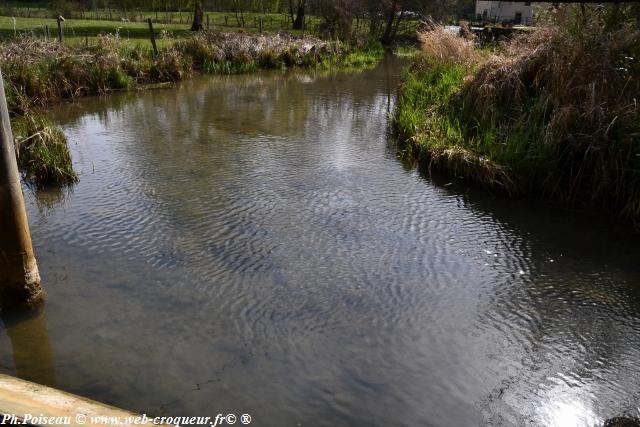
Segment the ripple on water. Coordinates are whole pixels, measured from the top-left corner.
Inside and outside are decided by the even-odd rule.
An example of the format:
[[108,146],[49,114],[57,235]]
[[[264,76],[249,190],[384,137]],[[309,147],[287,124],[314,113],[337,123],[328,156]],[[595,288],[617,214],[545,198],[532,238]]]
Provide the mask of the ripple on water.
[[506,202],[455,185],[437,186],[402,166],[386,138],[388,114],[399,73],[382,66],[364,76],[353,75],[298,78],[281,74],[231,77],[185,83],[180,89],[81,102],[82,114],[60,111],[59,118],[71,140],[80,182],[54,209],[42,210],[31,195],[27,197],[33,233],[44,274],[66,271],[48,285],[48,318],[61,387],[141,411],[159,407],[177,414],[209,413],[214,401],[220,410],[244,410],[271,425],[474,425],[477,411],[495,425],[547,425],[597,420],[633,410],[640,384],[640,339],[637,244],[580,223],[574,216],[522,202]]

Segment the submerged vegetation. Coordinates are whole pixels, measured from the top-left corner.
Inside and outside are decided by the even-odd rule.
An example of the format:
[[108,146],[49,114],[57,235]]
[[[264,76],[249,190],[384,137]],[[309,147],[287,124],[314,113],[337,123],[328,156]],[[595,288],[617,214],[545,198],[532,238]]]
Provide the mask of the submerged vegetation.
[[606,7],[563,5],[556,9],[552,19],[530,35],[517,37],[493,53],[475,49],[473,41],[450,33],[440,26],[421,34],[422,50],[415,59],[402,84],[395,120],[404,155],[430,169],[438,169],[479,183],[487,188],[513,195],[534,193],[567,203],[579,203],[605,207],[637,222],[640,218],[640,114],[638,103],[640,96],[640,38],[637,6],[620,4]]
[[37,184],[72,182],[76,179],[71,167],[71,161],[64,136],[36,111],[56,101],[94,94],[104,94],[114,91],[139,89],[152,84],[177,82],[196,72],[226,74],[250,72],[259,69],[280,69],[292,67],[320,68],[343,67],[365,67],[376,63],[385,52],[380,44],[356,46],[337,42],[328,42],[312,37],[300,38],[285,34],[257,35],[203,31],[163,48],[156,55],[150,47],[130,44],[113,35],[100,36],[95,46],[68,46],[33,38],[25,38],[0,45],[0,57],[7,95],[8,104],[16,129],[20,162],[27,181]]

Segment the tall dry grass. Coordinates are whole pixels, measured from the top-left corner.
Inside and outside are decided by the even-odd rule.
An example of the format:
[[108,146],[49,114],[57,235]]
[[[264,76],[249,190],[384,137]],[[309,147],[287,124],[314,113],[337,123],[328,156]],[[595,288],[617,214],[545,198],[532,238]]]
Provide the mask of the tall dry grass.
[[495,56],[479,67],[474,77],[464,89],[464,99],[468,114],[489,125],[502,124],[515,128],[509,121],[514,119],[520,127],[532,127],[531,143],[549,147],[553,168],[546,176],[543,189],[555,198],[571,201],[589,200],[607,206],[613,203],[632,217],[640,218],[640,158],[640,113],[638,103],[640,96],[640,32],[635,21],[631,19],[615,30],[608,27],[606,14],[590,7],[586,15],[578,14],[575,6],[565,6],[558,9],[553,20],[530,36],[517,38],[506,46],[504,55]]
[[422,54],[428,57],[441,62],[461,64],[468,64],[476,60],[478,56],[472,39],[464,38],[448,30],[443,25],[433,25],[429,31],[422,31],[418,33],[418,37],[420,44]]
[[[636,221],[640,219],[640,36],[638,8],[632,6],[562,5],[554,11],[547,22],[530,35],[516,37],[496,52],[488,54],[469,53],[469,42],[438,28],[420,35],[423,53],[415,62],[402,90],[396,120],[406,138],[421,149],[412,149],[431,162],[437,158],[441,169],[448,169],[447,162],[442,160],[443,147],[458,148],[447,152],[471,153],[489,162],[466,161],[477,168],[468,177],[482,182],[480,170],[484,168],[489,176],[494,176],[496,164],[509,176],[495,185],[495,180],[485,180],[489,187],[501,187],[512,193],[541,192],[549,197],[571,203],[594,204],[617,211]],[[460,159],[453,159],[450,169],[460,170]],[[411,115],[416,106],[423,114]]]

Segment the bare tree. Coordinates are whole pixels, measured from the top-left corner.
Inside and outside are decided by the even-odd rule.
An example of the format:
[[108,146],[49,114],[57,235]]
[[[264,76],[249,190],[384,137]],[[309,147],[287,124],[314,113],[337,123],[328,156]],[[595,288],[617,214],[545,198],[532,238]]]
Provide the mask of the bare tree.
[[203,0],[194,0],[194,14],[191,29],[191,31],[201,31],[203,28],[203,18],[204,14],[203,9]]
[[289,11],[293,25],[293,29],[302,29],[305,17],[306,11],[306,0],[289,0]]
[[364,14],[365,9],[365,0],[316,0],[312,2],[312,6],[316,14],[322,17],[323,21],[320,27],[321,32],[326,36],[344,38],[351,38],[353,29],[353,20]]
[[242,0],[233,0],[232,5],[232,9],[234,13],[239,27],[245,27],[245,19],[244,15],[245,9],[245,2]]

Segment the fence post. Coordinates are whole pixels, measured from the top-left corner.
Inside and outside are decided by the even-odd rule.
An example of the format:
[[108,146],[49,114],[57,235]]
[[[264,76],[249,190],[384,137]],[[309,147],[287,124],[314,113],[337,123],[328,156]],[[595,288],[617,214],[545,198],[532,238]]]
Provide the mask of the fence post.
[[154,53],[154,55],[158,56],[158,51],[155,38],[155,35],[151,18],[147,18],[148,23],[150,32],[150,39],[153,47]]
[[207,29],[210,29],[210,18],[208,14],[206,16]]
[[63,41],[62,20],[63,22],[64,18],[62,16],[58,16],[57,19],[58,35],[59,43],[62,43]]
[[40,278],[33,250],[20,179],[17,166],[15,150],[5,94],[2,74],[0,70],[0,223],[3,229],[3,236],[0,240],[0,306],[7,307],[24,305],[33,307],[43,300],[43,294],[40,284]]
[[48,25],[45,25],[45,37],[46,41],[49,41],[50,35],[50,31]]

